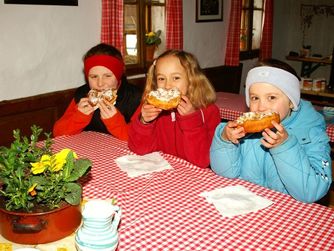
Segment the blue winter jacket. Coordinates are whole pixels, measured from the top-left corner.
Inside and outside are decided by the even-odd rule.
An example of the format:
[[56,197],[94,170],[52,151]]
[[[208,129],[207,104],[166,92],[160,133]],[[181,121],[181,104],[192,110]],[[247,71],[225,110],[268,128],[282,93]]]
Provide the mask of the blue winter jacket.
[[288,139],[280,145],[274,148],[270,149],[265,148],[260,142],[261,134],[246,135],[244,138],[239,140],[239,144],[235,144],[222,140],[221,135],[226,123],[221,123],[217,126],[210,151],[211,168],[216,174],[230,178],[239,178],[291,195],[296,199],[305,202],[313,202],[318,200],[324,196],[328,191],[332,181],[329,139],[326,133],[326,125],[323,116],[315,110],[310,102],[301,100],[298,111],[292,111],[291,115],[287,117],[281,122],[287,131],[289,135]]

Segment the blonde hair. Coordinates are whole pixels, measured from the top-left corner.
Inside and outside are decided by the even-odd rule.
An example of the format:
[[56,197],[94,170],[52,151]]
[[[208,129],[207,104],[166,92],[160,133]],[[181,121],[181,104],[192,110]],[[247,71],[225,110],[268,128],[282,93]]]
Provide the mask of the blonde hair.
[[206,106],[215,102],[216,98],[216,93],[214,88],[211,83],[200,68],[198,61],[195,56],[190,53],[180,50],[168,50],[159,56],[153,63],[148,70],[146,83],[144,91],[143,100],[150,91],[157,89],[156,74],[156,64],[160,58],[168,56],[174,56],[179,59],[181,64],[185,70],[187,75],[189,85],[188,88],[187,95],[194,107],[198,109]]

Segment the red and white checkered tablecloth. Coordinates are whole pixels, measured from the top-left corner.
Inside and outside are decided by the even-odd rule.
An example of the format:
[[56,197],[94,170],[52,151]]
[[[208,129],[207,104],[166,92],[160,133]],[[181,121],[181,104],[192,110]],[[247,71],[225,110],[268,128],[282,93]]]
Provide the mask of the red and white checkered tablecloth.
[[[248,111],[243,95],[230,93],[222,92],[217,92],[217,99],[216,104],[219,108],[220,112],[220,117],[225,120],[234,120],[236,119],[245,112]],[[330,142],[334,142],[334,124],[330,123],[327,123],[327,126],[326,131],[329,137],[330,141]]]
[[327,124],[327,126],[326,131],[329,137],[331,142],[334,142],[334,124]]
[[220,115],[222,119],[229,120],[234,120],[248,110],[248,108],[245,102],[245,99],[243,95],[233,93],[223,92],[217,92],[216,95],[217,96],[216,103],[220,110]]
[[[59,137],[55,139],[54,149],[58,150],[65,147],[75,150],[79,156],[91,158],[93,165],[90,177],[85,180],[84,187],[84,197],[106,199],[117,198],[117,203],[122,209],[122,218],[119,228],[119,243],[118,250],[234,250],[238,249],[259,250],[334,250],[334,210],[317,204],[308,204],[296,201],[291,197],[239,179],[229,179],[215,175],[210,169],[202,169],[174,156],[163,154],[164,158],[172,165],[173,169],[151,174],[146,177],[130,178],[118,168],[114,160],[118,157],[132,153],[127,147],[126,143],[104,134],[91,132],[84,132],[77,135]],[[241,185],[253,192],[275,202],[272,206],[255,212],[230,218],[222,217],[220,213],[199,194],[203,192],[231,185]]]

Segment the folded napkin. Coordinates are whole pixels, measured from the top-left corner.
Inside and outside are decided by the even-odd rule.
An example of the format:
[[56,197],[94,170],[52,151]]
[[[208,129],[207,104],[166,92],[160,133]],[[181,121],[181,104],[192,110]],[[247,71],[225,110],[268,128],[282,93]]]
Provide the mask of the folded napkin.
[[140,176],[145,174],[149,174],[154,172],[158,172],[167,169],[172,169],[171,165],[161,156],[159,152],[155,152],[141,156],[137,155],[127,155],[120,157],[115,160],[120,169],[128,174],[129,177],[135,177]]
[[269,200],[259,196],[253,193],[246,188],[240,185],[234,186],[228,186],[223,188],[219,188],[208,192],[204,192],[200,194],[202,196],[206,198],[208,202],[213,204],[220,213],[225,217],[232,217],[237,215],[241,215],[256,211],[263,208],[270,206],[273,202]]

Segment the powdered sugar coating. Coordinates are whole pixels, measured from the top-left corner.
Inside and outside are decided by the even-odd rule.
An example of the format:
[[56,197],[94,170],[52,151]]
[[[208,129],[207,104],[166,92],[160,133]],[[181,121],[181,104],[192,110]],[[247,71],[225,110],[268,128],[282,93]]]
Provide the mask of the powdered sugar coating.
[[180,96],[180,92],[175,86],[174,88],[168,89],[169,90],[162,88],[158,88],[157,90],[149,92],[149,96],[152,96],[160,100],[164,101],[168,101],[174,98],[176,98]]
[[239,124],[243,124],[245,121],[250,120],[261,120],[262,118],[271,116],[275,114],[277,112],[247,112],[245,113],[237,119],[237,123]]
[[[99,102],[103,100],[110,102],[111,101],[117,97],[117,93],[116,95],[117,90],[109,89],[104,90],[100,91],[93,89],[91,89],[88,93],[89,102],[94,106]],[[114,103],[115,105],[115,102]]]

